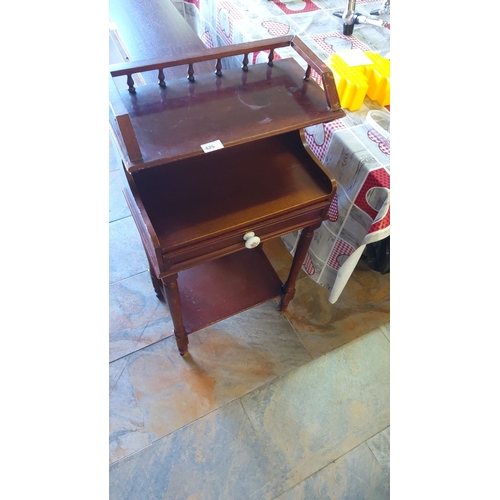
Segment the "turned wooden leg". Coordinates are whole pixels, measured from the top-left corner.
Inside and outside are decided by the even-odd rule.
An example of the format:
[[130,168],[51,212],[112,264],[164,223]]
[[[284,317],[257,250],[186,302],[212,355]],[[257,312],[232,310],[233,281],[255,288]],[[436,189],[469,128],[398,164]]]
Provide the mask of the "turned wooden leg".
[[177,274],[162,279],[161,281],[163,285],[163,290],[168,303],[174,326],[174,333],[179,351],[180,355],[183,356],[188,352],[188,336],[183,323],[180,297],[177,280]]
[[320,225],[315,225],[303,229],[300,236],[294,256],[287,281],[282,287],[282,294],[278,310],[280,313],[284,313],[289,303],[293,298],[295,294],[295,282],[305,258],[315,230]]
[[149,256],[147,256],[149,265],[149,270],[151,281],[155,291],[157,297],[160,301],[165,302],[165,298],[162,291],[162,284],[161,280],[157,277],[154,271],[154,269],[149,258]]

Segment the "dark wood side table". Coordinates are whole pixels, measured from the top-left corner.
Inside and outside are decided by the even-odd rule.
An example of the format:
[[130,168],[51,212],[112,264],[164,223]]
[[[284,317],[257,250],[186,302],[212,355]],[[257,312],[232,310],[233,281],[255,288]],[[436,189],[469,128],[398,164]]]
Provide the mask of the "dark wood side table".
[[[158,298],[168,302],[174,325],[175,336],[181,356],[188,351],[188,335],[209,325],[276,297],[281,297],[278,309],[283,313],[295,292],[295,283],[315,229],[325,220],[336,189],[335,180],[308,149],[302,128],[343,117],[331,71],[298,38],[290,36],[182,54],[177,57],[160,58],[114,65],[110,68],[110,125],[121,154],[128,186],[124,193],[148,257],[152,282]],[[283,285],[258,243],[296,230],[303,231],[286,281]],[[306,73],[293,58],[274,61],[274,49],[292,46],[307,62]],[[134,86],[133,74],[156,71],[159,85]],[[165,68],[186,67],[187,78],[166,81],[163,77]],[[222,59],[242,55],[242,70],[222,70]],[[248,65],[248,55],[257,51],[269,51],[268,64]],[[212,60],[215,73],[196,74],[197,65]],[[121,91],[114,85],[113,78],[126,75],[129,88]],[[312,68],[323,77],[324,91],[310,76]]]

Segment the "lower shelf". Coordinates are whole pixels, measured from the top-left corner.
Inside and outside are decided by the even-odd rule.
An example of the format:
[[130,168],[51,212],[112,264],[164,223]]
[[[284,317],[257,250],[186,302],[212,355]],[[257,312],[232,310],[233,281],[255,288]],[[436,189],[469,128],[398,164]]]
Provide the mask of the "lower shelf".
[[260,246],[253,249],[240,251],[202,264],[179,273],[178,280],[184,326],[188,334],[198,330],[280,296],[282,283]]

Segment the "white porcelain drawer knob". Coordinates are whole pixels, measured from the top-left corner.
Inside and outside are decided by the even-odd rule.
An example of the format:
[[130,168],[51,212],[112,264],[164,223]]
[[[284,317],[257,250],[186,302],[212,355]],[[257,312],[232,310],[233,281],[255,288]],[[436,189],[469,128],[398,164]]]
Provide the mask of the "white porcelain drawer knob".
[[245,240],[245,247],[249,249],[257,247],[260,243],[260,239],[257,235],[256,237],[254,232],[248,232],[244,235],[243,239]]

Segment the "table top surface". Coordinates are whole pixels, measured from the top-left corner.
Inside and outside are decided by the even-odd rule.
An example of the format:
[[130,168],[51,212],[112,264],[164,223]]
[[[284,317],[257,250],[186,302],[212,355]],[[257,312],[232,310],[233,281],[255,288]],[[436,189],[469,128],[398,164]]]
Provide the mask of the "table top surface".
[[272,68],[264,63],[250,66],[248,72],[233,69],[224,71],[222,78],[212,73],[197,76],[195,83],[191,83],[185,78],[168,81],[165,89],[156,85],[139,86],[135,95],[124,89],[120,93],[132,122],[142,154],[142,159],[126,166],[131,171],[179,160],[183,158],[204,154],[203,145],[218,141],[224,147],[230,147],[235,145],[333,120],[344,115],[342,110],[333,111],[328,108],[324,92],[314,80],[303,81],[304,71],[292,58],[276,61]]

